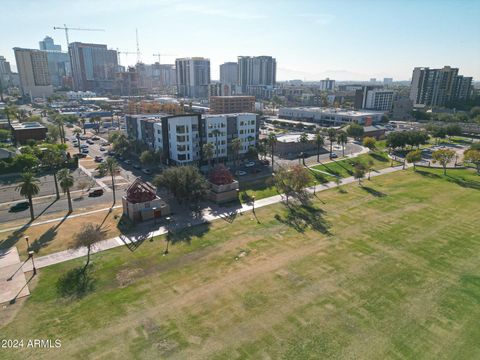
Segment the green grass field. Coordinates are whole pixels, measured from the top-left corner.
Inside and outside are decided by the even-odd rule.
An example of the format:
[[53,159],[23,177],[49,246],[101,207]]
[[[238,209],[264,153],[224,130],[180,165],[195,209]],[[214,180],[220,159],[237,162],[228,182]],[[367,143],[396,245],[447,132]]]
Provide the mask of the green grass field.
[[480,234],[478,230],[478,215],[480,200],[480,178],[473,171],[455,170],[443,176],[441,171],[427,169],[418,172],[402,171],[365,181],[364,187],[352,184],[320,193],[309,207],[278,205],[257,209],[258,223],[250,212],[238,217],[232,222],[222,220],[175,234],[167,257],[161,255],[165,245],[164,238],[146,241],[133,251],[125,247],[94,255],[86,292],[79,298],[67,294],[76,293],[73,269],[83,264],[84,259],[42,269],[31,285],[32,296],[0,310],[0,338],[46,338],[62,340],[62,348],[46,350],[31,349],[15,350],[0,349],[1,359],[33,358],[38,359],[130,359],[134,358],[221,359],[480,359]]
[[[344,178],[348,177],[353,176],[353,167],[354,161],[360,160],[366,163],[371,160],[373,162],[372,169],[377,170],[384,169],[382,168],[390,167],[391,163],[390,159],[385,152],[376,151],[367,154],[363,154],[356,157],[355,158],[340,160],[314,166],[313,168],[319,170]],[[394,161],[393,166],[401,164],[395,161]]]

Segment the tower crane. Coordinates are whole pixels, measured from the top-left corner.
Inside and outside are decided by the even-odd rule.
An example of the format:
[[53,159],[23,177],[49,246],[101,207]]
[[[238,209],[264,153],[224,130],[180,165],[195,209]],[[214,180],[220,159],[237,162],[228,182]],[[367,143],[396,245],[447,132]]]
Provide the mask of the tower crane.
[[[120,51],[118,48],[116,49],[118,54],[120,55],[121,54],[127,55],[132,54],[137,54],[137,52],[124,51]],[[118,65],[121,65],[120,56],[118,56]]]
[[67,27],[67,26],[65,23],[63,27],[58,27],[54,26],[53,29],[56,30],[64,30],[65,32],[67,45],[67,49],[69,45],[69,32],[70,30],[81,31],[105,31],[105,29],[101,29],[83,28],[77,28]]
[[160,64],[161,55],[162,56],[176,56],[175,54],[171,54],[155,53],[157,54],[153,54],[153,56],[157,56],[158,58],[158,63]]

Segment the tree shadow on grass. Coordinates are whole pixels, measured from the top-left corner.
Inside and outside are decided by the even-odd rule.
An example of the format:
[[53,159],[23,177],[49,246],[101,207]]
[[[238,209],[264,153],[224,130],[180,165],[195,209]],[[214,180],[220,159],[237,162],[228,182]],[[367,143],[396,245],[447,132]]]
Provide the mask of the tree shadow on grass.
[[[344,169],[351,177],[353,175],[353,171],[350,169],[344,166],[341,161],[337,161],[333,159],[332,160],[333,162]],[[349,164],[352,166],[355,164],[351,163]],[[334,174],[337,175],[339,174]]]
[[454,183],[462,187],[467,188],[478,190],[480,190],[480,181],[468,180],[465,179],[460,177],[453,177],[447,174],[446,177],[447,177],[447,181]]
[[169,242],[173,244],[182,242],[190,244],[193,237],[197,237],[202,238],[210,229],[210,223],[206,222],[206,223],[201,224],[180,229],[176,230],[171,229],[167,235],[169,238]]
[[431,178],[436,179],[440,178],[440,175],[430,172],[422,170],[418,170],[417,168],[416,173],[421,175],[423,175],[422,176]]
[[38,238],[34,240],[34,241],[31,245],[31,249],[37,253],[42,248],[46,246],[53,240],[54,240],[58,233],[59,228],[69,216],[68,212],[62,219],[60,222],[55,225],[51,227],[46,231]]
[[76,299],[81,298],[85,296],[90,292],[94,291],[95,287],[96,280],[91,276],[88,269],[84,272],[84,267],[80,266],[72,269],[63,275],[59,278],[56,284],[57,294],[63,298]]
[[376,160],[382,162],[387,162],[391,159],[388,159],[384,157],[379,154],[375,153],[370,153],[369,155]]
[[367,186],[362,186],[361,188],[370,194],[376,197],[386,197],[387,195],[387,194],[372,188]]
[[22,239],[25,232],[28,228],[30,223],[29,223],[14,231],[4,240],[0,242],[0,250],[6,250],[10,248],[16,244],[20,239]]
[[287,206],[287,216],[282,216],[276,213],[275,219],[293,228],[298,232],[302,233],[309,229],[328,235],[331,235],[329,228],[330,226],[324,217],[325,211],[310,205],[293,205],[291,204]]

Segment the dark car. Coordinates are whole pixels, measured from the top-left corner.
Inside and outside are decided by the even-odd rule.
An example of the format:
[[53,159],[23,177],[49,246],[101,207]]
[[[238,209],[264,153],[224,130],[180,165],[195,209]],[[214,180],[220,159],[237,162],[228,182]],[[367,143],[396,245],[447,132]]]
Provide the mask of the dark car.
[[262,160],[258,161],[261,163],[259,164],[265,165],[269,165],[269,160],[264,159],[266,160]]
[[95,156],[94,160],[96,161],[94,162],[102,162],[103,160],[104,159],[100,156]]
[[29,208],[29,203],[26,201],[22,202],[17,203],[11,207],[10,206],[9,212],[16,212],[23,211]]
[[102,196],[104,192],[104,190],[100,188],[99,189],[95,189],[91,190],[88,194],[89,197],[95,197]]
[[136,163],[134,163],[133,166],[135,169],[140,169],[141,167],[141,165]]

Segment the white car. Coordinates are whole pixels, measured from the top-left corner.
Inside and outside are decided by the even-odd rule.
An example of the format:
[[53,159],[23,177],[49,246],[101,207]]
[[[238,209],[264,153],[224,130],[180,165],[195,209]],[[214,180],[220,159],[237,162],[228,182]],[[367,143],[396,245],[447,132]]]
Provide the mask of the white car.
[[252,162],[247,162],[245,165],[245,167],[251,167],[255,166],[255,162],[251,161]]
[[245,176],[247,173],[244,171],[240,170],[236,172],[236,175],[241,176]]

